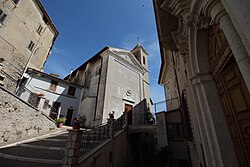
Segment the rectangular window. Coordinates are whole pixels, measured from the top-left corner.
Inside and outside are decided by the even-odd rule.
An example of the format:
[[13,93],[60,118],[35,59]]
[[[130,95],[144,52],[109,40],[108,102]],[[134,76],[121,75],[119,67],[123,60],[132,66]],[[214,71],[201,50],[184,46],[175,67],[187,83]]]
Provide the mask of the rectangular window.
[[4,82],[5,77],[0,75],[0,86],[3,86],[4,85],[3,80]]
[[40,36],[43,28],[40,24],[37,30],[37,32]]
[[44,110],[47,110],[49,107],[49,100],[47,99],[45,99],[43,107]]
[[28,49],[31,51],[33,51],[35,45],[33,41],[30,41],[29,46],[28,44]]
[[71,86],[69,86],[68,91],[68,95],[73,96],[75,95],[76,88]]
[[28,98],[28,103],[32,105],[37,108],[40,102],[40,100],[41,98],[35,94],[34,93],[30,93],[29,100]]
[[2,76],[0,76],[0,81],[3,81],[4,79],[4,77]]
[[145,66],[146,63],[144,55],[143,58],[143,63]]
[[101,66],[100,65],[96,67],[96,71],[95,76],[96,76],[100,75],[101,71]]
[[15,4],[19,4],[17,3],[21,0],[12,0]]
[[50,85],[49,90],[53,91],[57,91],[56,90],[58,83],[59,82],[55,81],[52,80]]
[[0,9],[0,23],[4,24],[3,23],[7,15]]

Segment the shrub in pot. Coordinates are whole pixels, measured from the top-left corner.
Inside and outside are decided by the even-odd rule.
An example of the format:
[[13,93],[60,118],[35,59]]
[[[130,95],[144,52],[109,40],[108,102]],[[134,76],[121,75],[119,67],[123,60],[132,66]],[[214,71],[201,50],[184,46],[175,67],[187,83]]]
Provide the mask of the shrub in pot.
[[64,117],[60,117],[62,118],[58,118],[56,121],[58,128],[61,128],[64,123],[66,122],[66,118]]

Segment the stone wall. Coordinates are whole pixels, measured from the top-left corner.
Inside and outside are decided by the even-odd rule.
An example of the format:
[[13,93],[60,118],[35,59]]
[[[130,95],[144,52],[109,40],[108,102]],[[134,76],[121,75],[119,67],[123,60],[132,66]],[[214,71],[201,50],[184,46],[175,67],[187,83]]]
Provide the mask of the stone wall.
[[35,108],[21,100],[19,98],[5,90],[4,88],[0,87],[0,128],[0,143],[18,139],[29,136],[52,130],[56,127],[54,122],[48,118]]

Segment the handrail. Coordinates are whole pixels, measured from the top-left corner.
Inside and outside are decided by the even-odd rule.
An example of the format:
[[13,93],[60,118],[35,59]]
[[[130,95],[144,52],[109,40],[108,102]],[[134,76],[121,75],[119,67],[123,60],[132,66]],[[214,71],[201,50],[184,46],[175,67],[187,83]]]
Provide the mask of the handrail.
[[[121,115],[118,119],[114,120],[116,119],[110,118],[108,122],[104,123],[89,130],[84,131],[81,138],[80,152],[80,156],[82,156],[100,144],[109,138],[112,138],[112,133],[113,135],[116,133],[120,131],[126,127],[124,126],[126,122],[125,119],[125,114]],[[112,119],[113,119],[113,123],[112,120]],[[113,124],[113,127],[112,125]],[[111,132],[112,131],[114,132]]]
[[177,109],[180,107],[179,100],[179,98],[177,97],[173,97],[173,98],[158,102],[154,104],[155,106],[155,113],[164,112],[165,112]]

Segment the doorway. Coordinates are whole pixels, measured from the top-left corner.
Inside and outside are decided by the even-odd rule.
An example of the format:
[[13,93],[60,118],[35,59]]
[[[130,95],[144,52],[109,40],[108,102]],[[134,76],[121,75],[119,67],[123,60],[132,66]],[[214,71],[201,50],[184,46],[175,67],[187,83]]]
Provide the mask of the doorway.
[[128,121],[128,125],[131,125],[132,123],[132,110],[133,106],[128,104],[125,104],[125,108],[124,109],[125,113],[127,113]]
[[240,166],[250,166],[250,95],[240,71],[236,62],[229,46],[223,33],[219,28],[218,25],[215,25],[210,28],[209,37],[209,48],[210,54],[209,58],[210,66],[210,70],[215,81],[220,99],[226,119],[231,135],[231,136],[239,163]]
[[72,109],[68,109],[66,119],[65,125],[66,125],[70,126],[71,124],[72,117],[74,110]]
[[51,109],[50,114],[50,116],[53,120],[57,119],[59,110],[59,108],[61,104],[60,102],[54,102]]

